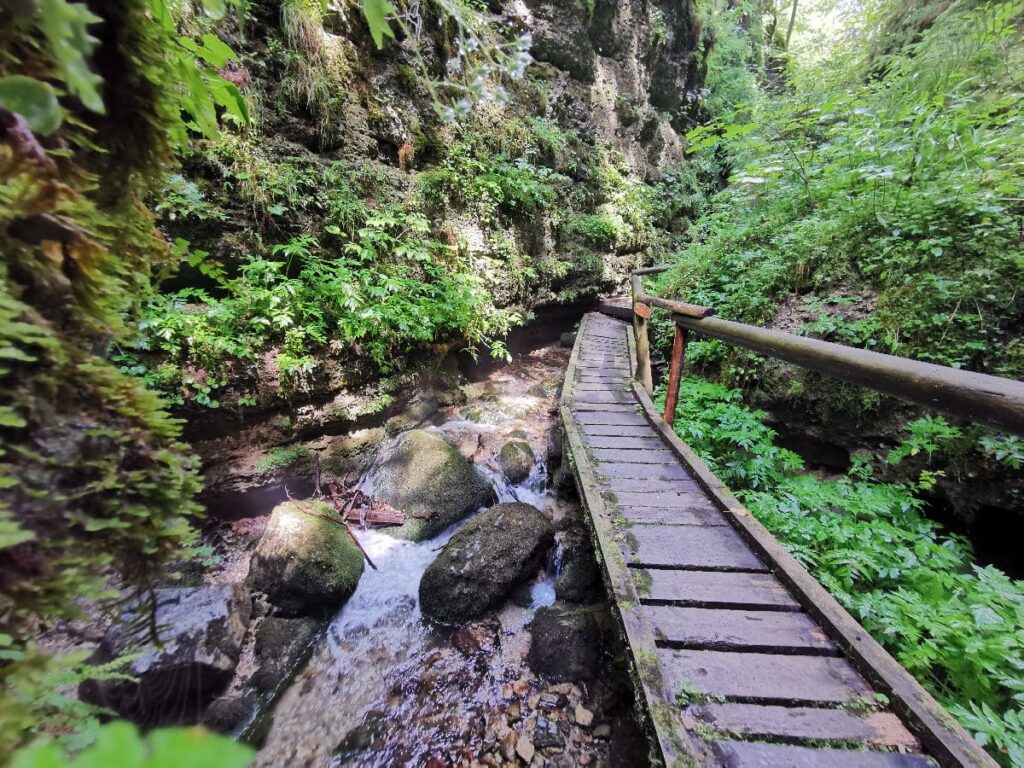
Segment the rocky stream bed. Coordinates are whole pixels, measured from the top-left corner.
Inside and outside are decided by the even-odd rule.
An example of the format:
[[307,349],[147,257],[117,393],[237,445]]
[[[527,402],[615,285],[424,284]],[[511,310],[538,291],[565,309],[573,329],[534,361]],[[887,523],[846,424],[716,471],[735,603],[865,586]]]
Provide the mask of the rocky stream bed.
[[[256,745],[258,766],[645,765],[646,743],[634,716],[632,692],[578,501],[562,460],[556,403],[569,350],[551,343],[520,352],[509,365],[476,369],[473,381],[452,377],[435,410],[417,409],[415,399],[388,422],[347,480],[406,514],[403,526],[354,528],[358,544],[332,518],[330,499],[299,496],[253,515],[210,524],[204,539],[216,554],[207,567],[183,574],[189,585],[157,590],[155,614],[137,606],[126,607],[124,622],[107,631],[93,659],[105,662],[135,650],[129,679],[97,680],[82,686],[81,694],[145,725],[198,722]],[[343,435],[313,437],[313,444],[325,455]],[[150,633],[155,627],[163,644],[153,645]]]

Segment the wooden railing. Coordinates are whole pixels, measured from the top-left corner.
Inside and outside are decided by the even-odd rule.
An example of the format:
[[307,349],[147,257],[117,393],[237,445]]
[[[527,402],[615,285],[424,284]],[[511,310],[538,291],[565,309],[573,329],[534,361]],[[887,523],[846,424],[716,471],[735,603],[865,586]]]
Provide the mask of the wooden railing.
[[670,425],[674,419],[687,341],[691,332],[740,346],[760,354],[790,363],[954,416],[1024,437],[1024,383],[1012,380],[894,356],[716,318],[712,308],[649,296],[643,291],[642,276],[667,271],[667,265],[636,270],[632,274],[633,322],[637,356],[636,377],[650,395],[653,389],[648,328],[652,306],[672,312],[675,330],[663,419]]

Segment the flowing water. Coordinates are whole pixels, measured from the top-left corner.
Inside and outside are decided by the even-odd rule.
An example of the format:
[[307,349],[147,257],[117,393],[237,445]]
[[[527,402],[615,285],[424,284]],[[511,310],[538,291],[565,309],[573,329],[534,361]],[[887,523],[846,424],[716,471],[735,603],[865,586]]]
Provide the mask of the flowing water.
[[[539,607],[555,601],[554,580],[561,563],[561,549],[553,547],[546,571],[539,573],[527,592],[482,621],[458,630],[430,625],[420,613],[417,594],[422,573],[464,520],[430,541],[418,543],[397,540],[380,530],[362,530],[358,536],[378,570],[367,568],[356,591],[332,622],[308,666],[277,703],[272,726],[257,761],[258,766],[425,766],[526,764],[535,744],[538,751],[531,764],[565,765],[609,764],[612,731],[630,731],[627,696],[612,682],[549,685],[532,674],[525,662],[530,640],[528,625]],[[524,354],[510,366],[491,372],[484,381],[466,386],[467,403],[444,413],[432,427],[457,444],[461,438],[480,448],[476,466],[492,480],[498,502],[521,501],[545,510],[561,528],[573,514],[575,505],[554,493],[544,459],[555,421],[559,374],[564,368],[567,352],[554,346]],[[509,485],[495,466],[493,455],[508,436],[528,439],[539,459],[528,477],[518,485]],[[575,723],[575,705],[588,707],[596,719],[584,727]]]

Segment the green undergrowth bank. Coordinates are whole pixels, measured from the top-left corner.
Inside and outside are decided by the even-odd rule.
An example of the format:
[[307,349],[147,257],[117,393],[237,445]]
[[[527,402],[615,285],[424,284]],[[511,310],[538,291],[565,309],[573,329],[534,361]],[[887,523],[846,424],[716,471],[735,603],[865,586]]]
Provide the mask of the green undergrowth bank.
[[[848,475],[824,476],[807,471],[800,456],[775,445],[776,433],[763,423],[766,414],[743,405],[741,393],[696,377],[683,380],[674,431],[690,444],[745,505],[834,596],[1004,765],[1024,765],[1024,585],[993,567],[978,567],[968,541],[948,534],[927,517],[914,485],[875,481],[870,460],[856,457]],[[923,449],[912,439],[889,455],[892,462]],[[664,402],[664,390],[658,392],[659,406]],[[929,479],[925,473],[919,483],[927,486]]]
[[[1024,346],[1019,331],[1024,305],[1019,286],[1024,278],[1024,245],[1019,227],[1024,208],[1024,145],[1020,140],[1024,119],[1023,3],[1012,0],[989,3],[951,2],[915,42],[890,57],[870,52],[872,28],[837,43],[831,57],[814,63],[792,59],[785,91],[767,89],[742,110],[726,111],[690,134],[690,149],[698,163],[719,167],[732,183],[710,199],[690,231],[691,243],[674,258],[675,269],[659,281],[657,293],[715,307],[720,317],[757,324],[779,324],[798,333],[913,358],[1019,379],[1024,373]],[[733,353],[715,341],[698,348],[701,360],[723,365]],[[902,11],[889,10],[896,23]]]

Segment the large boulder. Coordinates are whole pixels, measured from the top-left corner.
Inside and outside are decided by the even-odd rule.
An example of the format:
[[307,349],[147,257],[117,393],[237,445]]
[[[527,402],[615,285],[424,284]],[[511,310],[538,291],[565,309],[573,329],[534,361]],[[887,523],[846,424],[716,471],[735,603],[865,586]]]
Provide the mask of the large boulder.
[[520,483],[528,477],[535,463],[535,455],[529,443],[521,439],[515,439],[507,442],[503,445],[499,453],[499,462],[502,472],[508,481],[514,485]]
[[329,615],[334,613],[355,590],[364,567],[362,554],[344,527],[324,517],[336,517],[334,510],[326,504],[313,501],[289,502],[278,505],[273,511],[268,526],[254,552],[249,571],[249,584],[266,594],[281,616]]
[[593,678],[600,662],[602,626],[606,613],[602,605],[585,606],[556,603],[550,606],[539,609],[530,625],[531,643],[527,661],[533,672],[553,682],[585,681]]
[[195,722],[206,705],[227,686],[235,671],[251,613],[251,601],[240,585],[187,589],[177,588],[156,590],[155,613],[146,603],[136,603],[126,609],[119,622],[108,631],[90,660],[94,665],[105,665],[125,655],[136,655],[124,671],[129,679],[103,679],[86,681],[79,687],[82,700],[112,709],[122,716],[147,726]]
[[461,453],[437,434],[421,430],[412,430],[381,451],[373,476],[373,494],[406,513],[410,518],[400,527],[387,529],[388,534],[416,541],[430,539],[452,524],[475,511],[493,498],[493,490],[489,482],[479,474]]
[[534,575],[543,562],[555,536],[553,526],[539,509],[524,503],[508,503],[495,506],[470,521],[455,534],[424,573],[419,586],[420,608],[426,616],[443,623],[458,624],[480,617],[511,594],[520,583]]

